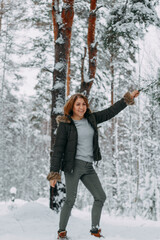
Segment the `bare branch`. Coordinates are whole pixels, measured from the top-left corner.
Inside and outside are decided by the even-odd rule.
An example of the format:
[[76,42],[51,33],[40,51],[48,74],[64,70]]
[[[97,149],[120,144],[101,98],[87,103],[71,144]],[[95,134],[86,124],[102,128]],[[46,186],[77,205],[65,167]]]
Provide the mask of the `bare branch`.
[[53,71],[49,70],[49,69],[45,67],[41,69],[41,72],[49,72],[53,74]]
[[101,8],[103,7],[108,9],[110,9],[106,6],[100,5],[102,6],[98,6],[95,10],[92,10],[89,14],[89,15],[94,14]]

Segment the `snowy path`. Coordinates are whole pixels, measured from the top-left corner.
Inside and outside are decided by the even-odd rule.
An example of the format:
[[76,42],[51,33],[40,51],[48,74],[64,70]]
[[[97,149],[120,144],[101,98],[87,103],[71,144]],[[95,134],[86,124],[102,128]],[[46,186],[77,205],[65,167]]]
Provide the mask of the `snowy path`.
[[[56,214],[48,208],[46,200],[42,201],[25,203],[26,202],[18,201],[14,205],[10,203],[0,203],[0,240],[56,240],[58,225],[59,215]],[[147,221],[141,220],[136,220],[110,217],[104,213],[102,217],[101,225],[105,239],[110,240],[160,240],[160,222]],[[91,240],[98,239],[89,235],[90,223],[90,213],[73,209],[72,213],[67,230],[70,237],[74,240]]]

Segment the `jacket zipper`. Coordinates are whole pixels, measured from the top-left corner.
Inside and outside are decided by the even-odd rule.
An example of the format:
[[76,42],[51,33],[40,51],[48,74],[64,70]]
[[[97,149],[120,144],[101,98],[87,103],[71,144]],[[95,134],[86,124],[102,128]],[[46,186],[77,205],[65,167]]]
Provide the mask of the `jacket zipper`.
[[73,172],[73,171],[75,164],[75,160],[77,147],[77,140],[78,136],[77,129],[75,125],[73,120],[72,119],[72,123],[75,129],[76,133],[76,146],[74,154],[74,163],[73,167],[71,171],[72,174]]

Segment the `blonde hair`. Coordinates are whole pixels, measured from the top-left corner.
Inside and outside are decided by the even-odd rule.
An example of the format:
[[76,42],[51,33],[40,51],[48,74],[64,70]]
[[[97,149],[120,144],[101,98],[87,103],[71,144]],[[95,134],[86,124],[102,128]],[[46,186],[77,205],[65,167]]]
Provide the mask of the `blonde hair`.
[[90,110],[88,101],[87,96],[86,98],[83,94],[79,93],[75,93],[77,94],[72,95],[69,99],[64,106],[64,115],[68,115],[72,116],[73,114],[73,109],[75,101],[79,98],[82,98],[86,104],[87,109],[85,114],[87,113],[91,113],[91,110]]

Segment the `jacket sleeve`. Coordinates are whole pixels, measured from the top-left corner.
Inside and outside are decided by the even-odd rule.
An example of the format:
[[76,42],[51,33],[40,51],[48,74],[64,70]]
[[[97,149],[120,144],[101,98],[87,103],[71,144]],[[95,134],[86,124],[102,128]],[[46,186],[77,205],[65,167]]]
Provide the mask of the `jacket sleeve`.
[[97,124],[101,123],[108,120],[112,118],[116,115],[127,106],[125,102],[124,103],[124,99],[121,99],[121,100],[115,103],[115,104],[108,108],[101,111],[95,112],[93,113],[95,116]]
[[60,168],[61,168],[62,158],[62,157],[64,153],[67,140],[67,135],[66,126],[65,128],[66,123],[60,122],[59,126],[57,130],[56,138],[52,154],[51,158],[50,171],[53,172],[59,172]]
[[134,104],[134,100],[131,96],[129,92],[127,92],[122,99],[118,101],[110,107],[104,110],[93,113],[95,116],[97,124],[100,123],[101,123],[108,120],[112,118],[125,108],[128,105],[132,105]]

